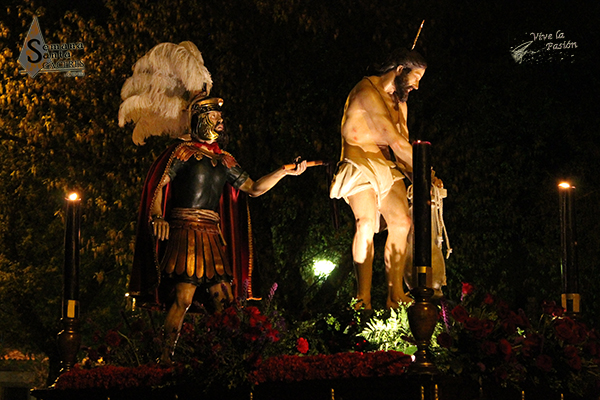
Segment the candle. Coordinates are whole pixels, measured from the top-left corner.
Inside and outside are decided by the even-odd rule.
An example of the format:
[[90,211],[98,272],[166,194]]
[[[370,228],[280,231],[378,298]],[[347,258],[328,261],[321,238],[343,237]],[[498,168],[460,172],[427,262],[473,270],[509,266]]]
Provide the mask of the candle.
[[79,264],[80,242],[81,204],[81,199],[77,193],[71,193],[67,199],[66,212],[65,235],[65,252],[63,276],[63,305],[62,316],[69,318],[77,318],[79,315]]
[[574,205],[574,193],[575,187],[566,181],[559,184],[559,197],[561,232],[561,250],[562,254],[561,265],[561,273],[563,290],[562,299],[562,306],[566,309],[567,313],[575,313],[579,312],[579,304],[578,271],[576,245],[577,247]]
[[413,145],[413,212],[414,234],[413,275],[416,279],[411,293],[415,301],[407,310],[409,325],[417,346],[415,354],[415,359],[411,366],[411,370],[415,373],[432,375],[436,373],[437,369],[428,355],[428,350],[438,317],[438,307],[430,301],[433,294],[431,283],[431,183],[430,142],[415,141]]
[[430,191],[431,181],[430,142],[417,141],[413,143],[413,212],[414,234],[414,256],[413,260],[417,279],[416,283],[418,287],[424,287],[428,286],[427,280],[431,266],[431,196]]

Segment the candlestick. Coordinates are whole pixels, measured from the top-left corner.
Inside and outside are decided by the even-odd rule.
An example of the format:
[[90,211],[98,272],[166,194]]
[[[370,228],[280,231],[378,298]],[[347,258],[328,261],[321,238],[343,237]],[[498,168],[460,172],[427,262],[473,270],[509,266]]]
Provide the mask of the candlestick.
[[413,213],[414,235],[413,266],[414,288],[411,292],[415,301],[408,309],[408,316],[410,328],[417,345],[417,350],[415,354],[415,359],[411,367],[412,372],[420,374],[437,374],[437,369],[430,359],[427,350],[438,319],[438,309],[430,300],[433,294],[431,286],[431,180],[430,143],[418,141],[413,144]]
[[578,284],[577,248],[574,195],[575,187],[566,181],[559,184],[559,199],[561,230],[561,250],[562,254],[561,267],[562,287],[563,291],[561,297],[563,307],[570,316],[579,313],[580,309],[580,298]]
[[76,193],[72,193],[67,200],[65,232],[65,249],[64,270],[63,293],[63,309],[62,316],[72,318],[78,317],[79,285],[80,230],[81,216],[81,200]]
[[81,207],[81,199],[76,193],[72,193],[66,200],[65,237],[63,280],[62,319],[63,330],[58,335],[58,343],[61,356],[61,374],[71,369],[75,364],[81,341],[81,336],[79,328],[79,264],[80,242]]
[[431,280],[431,173],[430,150],[431,144],[428,142],[416,141],[413,145],[413,211],[414,237],[414,254],[413,258],[414,266],[418,269],[415,272],[416,282],[416,286],[425,287],[431,287],[431,283],[427,279]]

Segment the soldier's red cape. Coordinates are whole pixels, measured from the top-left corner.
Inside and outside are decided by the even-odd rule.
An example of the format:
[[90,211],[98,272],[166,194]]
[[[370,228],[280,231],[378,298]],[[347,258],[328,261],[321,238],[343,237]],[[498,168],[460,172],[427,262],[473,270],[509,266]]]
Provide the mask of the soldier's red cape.
[[[176,142],[167,148],[153,163],[145,179],[138,214],[133,265],[129,285],[129,295],[135,298],[138,305],[156,309],[164,309],[172,302],[173,288],[161,280],[159,265],[165,247],[163,242],[157,243],[152,233],[149,219],[151,203],[171,155],[180,142]],[[234,275],[234,294],[241,298],[244,285],[251,275],[251,259],[247,207],[247,196],[227,183],[221,197],[220,207],[221,227],[225,239],[227,243],[227,251]],[[169,184],[164,187],[163,215],[167,215],[169,209],[170,191]],[[202,291],[197,290],[198,300],[201,300]]]

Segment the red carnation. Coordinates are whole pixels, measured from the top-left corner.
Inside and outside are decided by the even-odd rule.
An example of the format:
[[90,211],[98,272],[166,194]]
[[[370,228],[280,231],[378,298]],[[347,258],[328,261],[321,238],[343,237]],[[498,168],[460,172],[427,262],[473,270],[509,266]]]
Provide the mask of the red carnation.
[[297,339],[297,345],[296,347],[299,352],[303,354],[305,354],[307,353],[309,349],[309,345],[307,340],[301,337]]

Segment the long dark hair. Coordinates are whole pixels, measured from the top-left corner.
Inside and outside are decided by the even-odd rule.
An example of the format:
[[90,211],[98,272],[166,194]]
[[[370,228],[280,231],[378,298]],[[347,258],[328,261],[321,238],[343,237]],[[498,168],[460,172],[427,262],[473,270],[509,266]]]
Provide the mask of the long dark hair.
[[404,48],[400,48],[393,51],[388,58],[383,64],[373,67],[373,70],[376,75],[380,76],[402,65],[407,72],[414,69],[421,68],[427,68],[427,64],[424,58],[417,51],[413,50],[410,51]]

